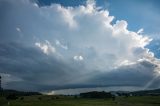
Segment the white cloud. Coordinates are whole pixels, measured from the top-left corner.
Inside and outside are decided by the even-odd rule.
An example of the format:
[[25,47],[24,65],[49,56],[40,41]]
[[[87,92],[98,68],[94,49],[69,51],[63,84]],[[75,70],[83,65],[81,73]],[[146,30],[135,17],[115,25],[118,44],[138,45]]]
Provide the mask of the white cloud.
[[137,63],[134,62],[130,62],[127,60],[122,61],[119,65],[119,66],[132,65]]
[[74,18],[74,14],[72,14],[72,9],[74,8],[64,8],[60,6],[58,6],[57,11],[58,9],[58,13],[59,11],[62,15],[63,20],[69,25],[69,27],[74,28],[78,25],[77,24],[75,20],[72,18]]
[[77,61],[81,61],[85,59],[80,55],[78,57],[77,55],[72,58]]
[[51,45],[49,41],[45,40],[45,42],[44,43],[36,42],[35,45],[36,46],[40,48],[43,52],[44,53],[48,55],[50,53],[55,53],[56,52],[55,48]]
[[142,34],[144,30],[143,28],[139,29],[137,32],[138,34]]

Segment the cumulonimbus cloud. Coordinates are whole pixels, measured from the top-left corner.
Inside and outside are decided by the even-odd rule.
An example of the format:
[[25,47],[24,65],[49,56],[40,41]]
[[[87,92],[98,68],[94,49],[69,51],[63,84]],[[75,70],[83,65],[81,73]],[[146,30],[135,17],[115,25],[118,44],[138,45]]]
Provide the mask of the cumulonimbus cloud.
[[[39,84],[39,86],[51,86],[60,84],[64,85],[77,84],[83,84],[86,82],[87,84],[98,85],[99,80],[103,85],[112,84],[107,82],[112,80],[115,85],[124,83],[126,85],[134,82],[134,85],[141,83],[141,85],[145,85],[147,81],[151,80],[155,73],[159,73],[159,60],[154,57],[154,53],[150,52],[146,45],[148,45],[152,39],[146,35],[142,35],[141,30],[137,32],[127,30],[128,23],[124,20],[117,20],[117,22],[113,24],[111,23],[115,16],[110,16],[108,10],[104,10],[99,7],[96,7],[96,2],[87,2],[86,5],[82,5],[75,7],[65,7],[59,4],[53,4],[49,6],[38,6],[35,2],[31,2],[28,0],[23,0],[19,1],[15,0],[12,1],[8,0],[0,0],[0,10],[1,21],[0,30],[1,40],[0,38],[1,46],[1,64],[0,72],[10,74],[19,78],[25,83]],[[142,79],[137,80],[135,76],[139,74],[139,67],[141,70],[140,75],[145,76],[145,81]],[[114,77],[118,72],[121,79],[116,83],[116,78],[110,78],[109,75]],[[134,73],[135,77],[129,79],[129,76]],[[150,72],[145,71],[150,64]],[[17,73],[21,70],[25,74],[23,75]],[[125,74],[126,70],[132,70],[132,72]],[[23,36],[19,36],[19,32],[24,34]],[[130,80],[126,83],[123,81],[128,79]],[[4,55],[7,51],[8,55]],[[14,61],[11,65],[10,61]],[[102,77],[103,74],[107,77]],[[22,64],[23,61],[26,65]],[[17,89],[21,89],[22,86]]]

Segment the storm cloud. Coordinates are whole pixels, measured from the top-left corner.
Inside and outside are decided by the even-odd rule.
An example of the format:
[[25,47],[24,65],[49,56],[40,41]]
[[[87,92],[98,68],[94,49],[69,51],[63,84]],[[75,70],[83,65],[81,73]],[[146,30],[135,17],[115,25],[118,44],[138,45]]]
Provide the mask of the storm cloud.
[[0,73],[4,79],[3,86],[6,88],[25,90],[42,90],[59,88],[70,87],[99,86],[141,86],[142,88],[157,87],[160,86],[155,84],[159,79],[159,70],[160,65],[159,59],[155,58],[153,53],[146,47],[152,39],[145,35],[141,35],[144,33],[129,31],[127,28],[128,23],[124,20],[117,20],[116,23],[112,23],[114,16],[110,16],[108,10],[104,10],[100,7],[97,7],[95,1],[87,1],[86,4],[74,7],[65,7],[59,4],[52,4],[49,6],[40,6],[35,2],[27,0],[1,0],[0,3],[0,65]]

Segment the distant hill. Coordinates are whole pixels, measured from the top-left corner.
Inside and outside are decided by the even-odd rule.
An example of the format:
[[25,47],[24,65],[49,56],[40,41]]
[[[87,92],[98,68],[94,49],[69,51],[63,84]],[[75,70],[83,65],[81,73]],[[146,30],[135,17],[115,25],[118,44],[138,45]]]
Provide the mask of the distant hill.
[[141,96],[146,95],[160,95],[160,89],[155,89],[153,90],[145,90],[132,92],[133,95],[137,95]]
[[0,90],[0,96],[6,96],[10,95],[23,96],[37,95],[41,95],[41,93],[37,92],[26,92],[22,91],[10,90]]
[[100,92],[96,91],[91,91],[93,92],[80,93],[80,97],[85,98],[111,98],[112,96],[112,94],[108,92],[103,92],[105,91]]
[[125,97],[132,96],[160,96],[160,89],[156,89],[152,90],[144,90],[131,92],[129,91],[115,91],[113,92],[114,91],[110,92],[101,91],[103,92],[97,91],[88,92],[84,93],[80,93],[80,97],[87,98],[111,98],[114,96],[112,95],[117,96],[127,96]]

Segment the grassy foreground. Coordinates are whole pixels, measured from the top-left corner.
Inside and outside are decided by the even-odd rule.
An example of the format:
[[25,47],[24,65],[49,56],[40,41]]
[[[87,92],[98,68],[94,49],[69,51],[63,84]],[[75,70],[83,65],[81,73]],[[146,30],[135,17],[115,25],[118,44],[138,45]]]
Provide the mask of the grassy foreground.
[[[40,95],[38,96],[30,96],[20,97],[19,99],[15,100],[10,100],[9,102],[9,106],[160,106],[160,96],[141,96],[125,97],[117,97],[115,101],[114,101],[111,99],[89,99],[79,98],[64,96],[45,96]],[[8,102],[4,97],[0,97],[0,106],[8,106]]]

